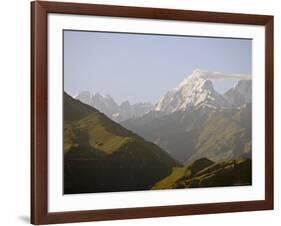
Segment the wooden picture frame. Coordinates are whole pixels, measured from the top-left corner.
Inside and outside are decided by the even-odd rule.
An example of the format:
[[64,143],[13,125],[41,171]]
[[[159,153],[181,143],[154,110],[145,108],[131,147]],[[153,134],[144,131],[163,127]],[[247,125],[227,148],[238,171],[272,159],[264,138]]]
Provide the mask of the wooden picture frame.
[[[273,98],[273,16],[240,14],[196,11],[168,9],[133,7],[71,3],[54,2],[36,1],[31,3],[31,224],[43,224],[79,222],[153,217],[174,216],[198,214],[221,213],[243,211],[268,210],[273,209]],[[265,27],[265,95],[265,200],[233,202],[179,205],[169,206],[127,208],[117,209],[95,210],[63,212],[49,212],[48,209],[48,58],[47,53],[48,47],[47,43],[48,37],[47,31],[48,23],[48,14],[52,13],[83,15],[107,16],[131,18],[159,19],[163,20],[203,22],[233,24],[254,25],[261,25]]]

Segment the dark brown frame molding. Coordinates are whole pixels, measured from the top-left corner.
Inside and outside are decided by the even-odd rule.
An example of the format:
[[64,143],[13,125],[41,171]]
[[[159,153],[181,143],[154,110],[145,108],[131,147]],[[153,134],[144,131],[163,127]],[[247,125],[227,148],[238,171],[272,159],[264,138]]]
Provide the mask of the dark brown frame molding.
[[[244,211],[265,210],[273,209],[273,203],[274,199],[273,192],[273,16],[241,14],[195,11],[167,9],[131,7],[104,5],[36,1],[31,3],[31,224],[44,224],[106,220],[140,218],[215,213]],[[60,212],[48,212],[48,183],[47,164],[48,148],[48,119],[47,114],[48,108],[47,79],[48,81],[47,63],[47,35],[48,13],[108,16],[134,18],[160,19],[165,20],[190,21],[237,24],[260,25],[265,26],[265,91],[266,95],[265,100],[265,191],[265,200],[219,203],[151,207],[82,211]]]

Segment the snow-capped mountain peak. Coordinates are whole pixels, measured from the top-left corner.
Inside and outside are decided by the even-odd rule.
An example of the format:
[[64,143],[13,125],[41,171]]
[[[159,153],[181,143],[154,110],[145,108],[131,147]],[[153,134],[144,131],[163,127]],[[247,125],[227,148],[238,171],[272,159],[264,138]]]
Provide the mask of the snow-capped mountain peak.
[[195,81],[200,82],[198,81],[204,82],[205,79],[202,79],[203,75],[204,75],[205,71],[199,69],[195,69],[192,74],[184,79],[175,89],[175,90],[179,90],[183,87],[184,87],[189,84],[193,81]]
[[164,95],[158,103],[155,108],[156,111],[169,111],[167,112],[183,111],[190,107],[195,107],[203,105],[213,106],[214,107],[229,106],[228,102],[223,96],[216,92],[211,81],[204,78],[207,72],[202,70],[196,69],[191,75],[186,78],[175,88]]
[[[75,98],[99,110],[112,119],[119,122],[132,118],[137,118],[151,111],[165,112],[167,114],[179,111],[185,111],[189,109],[205,107],[214,109],[219,108],[235,108],[251,102],[252,86],[251,75],[233,74],[228,74],[217,72],[210,72],[198,69],[196,69],[173,89],[172,89],[165,94],[155,106],[150,103],[140,103],[130,104],[127,100],[118,105],[111,96],[98,93],[92,93],[88,91],[84,91],[78,94]],[[226,79],[238,80],[238,83],[224,94],[220,94],[214,89],[212,81],[215,80],[223,80]]]

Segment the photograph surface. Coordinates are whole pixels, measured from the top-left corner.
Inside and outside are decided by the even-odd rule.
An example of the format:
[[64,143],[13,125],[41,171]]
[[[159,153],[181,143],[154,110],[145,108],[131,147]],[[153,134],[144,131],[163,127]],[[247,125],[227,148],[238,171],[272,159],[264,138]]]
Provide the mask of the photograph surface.
[[63,30],[63,138],[64,194],[71,194],[169,189],[189,189],[234,186],[250,186],[252,182],[252,39],[144,34]]

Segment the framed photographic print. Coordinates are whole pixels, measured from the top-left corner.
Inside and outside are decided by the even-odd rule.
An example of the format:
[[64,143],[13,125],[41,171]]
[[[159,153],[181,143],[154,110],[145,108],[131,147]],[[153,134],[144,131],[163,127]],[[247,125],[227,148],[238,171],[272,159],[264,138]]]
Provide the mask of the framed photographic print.
[[273,209],[273,16],[224,13],[182,10],[36,1],[31,3],[31,144],[31,223],[43,224],[200,214]]

